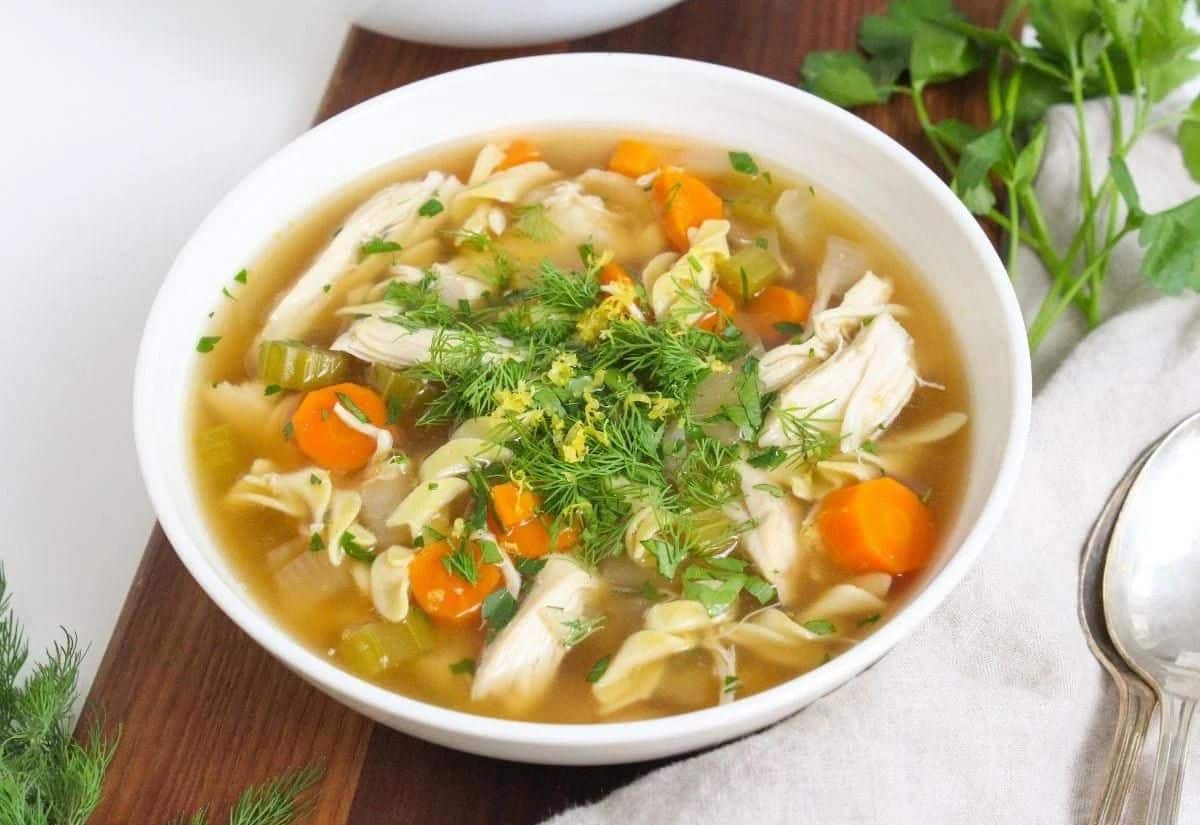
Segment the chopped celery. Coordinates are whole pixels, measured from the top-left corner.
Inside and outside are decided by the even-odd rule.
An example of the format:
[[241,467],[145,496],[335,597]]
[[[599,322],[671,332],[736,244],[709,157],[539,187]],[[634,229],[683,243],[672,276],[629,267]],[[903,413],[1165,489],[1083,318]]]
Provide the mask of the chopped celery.
[[260,377],[264,384],[290,390],[310,390],[338,383],[345,378],[350,368],[350,358],[344,354],[289,340],[271,340],[260,343],[258,362]]
[[717,264],[719,283],[723,290],[740,302],[748,300],[769,285],[776,277],[780,269],[778,261],[772,254],[756,245],[752,245],[744,248]]
[[228,425],[222,424],[204,430],[197,439],[197,458],[204,476],[223,486],[232,481],[237,472],[239,463],[239,451],[232,428]]
[[352,672],[369,678],[376,677],[386,670],[413,659],[431,649],[433,645],[433,633],[429,618],[421,611],[413,606],[404,621],[396,623],[388,622],[376,622],[347,630],[343,635],[337,649],[342,660]]
[[778,187],[764,176],[760,175],[752,179],[733,199],[730,205],[731,214],[736,218],[758,226],[766,226],[774,223],[773,207],[780,193]]
[[369,368],[366,382],[388,402],[390,408],[394,407],[405,411],[419,401],[425,384],[411,378],[402,372],[377,363],[372,363]]

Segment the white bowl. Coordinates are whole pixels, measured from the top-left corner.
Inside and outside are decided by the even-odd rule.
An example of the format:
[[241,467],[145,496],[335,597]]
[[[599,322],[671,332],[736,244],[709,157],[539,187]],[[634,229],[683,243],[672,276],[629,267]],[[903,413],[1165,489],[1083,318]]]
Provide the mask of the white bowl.
[[[469,68],[412,84],[365,102],[304,134],[257,169],[216,207],[182,250],[153,304],[140,349],[134,396],[136,441],[145,482],[164,530],[192,575],[227,615],[288,667],[333,697],[388,726],[446,746],[495,757],[544,763],[593,764],[642,760],[688,751],[746,734],[784,718],[856,676],[914,630],[962,579],[996,524],[1014,484],[1024,448],[1030,408],[1030,373],[1023,324],[1003,267],[984,233],[947,187],[923,164],[894,141],[853,115],[789,86],[755,75],[699,62],[629,54],[574,54],[527,58]],[[189,470],[186,405],[193,379],[194,347],[227,277],[256,256],[276,231],[364,173],[406,154],[496,130],[591,125],[677,135],[742,149],[801,173],[821,189],[833,192],[893,240],[934,287],[954,328],[969,377],[972,415],[970,469],[957,520],[947,527],[947,549],[919,591],[877,632],[833,661],[774,688],[724,706],[649,721],[584,725],[539,724],[481,717],[415,701],[362,681],[292,639],[251,599],[217,546],[197,503]]]
[[365,6],[356,16],[356,22],[369,29],[404,39],[448,46],[469,47],[524,46],[569,40],[602,32],[640,20],[681,0],[505,0],[367,0]]

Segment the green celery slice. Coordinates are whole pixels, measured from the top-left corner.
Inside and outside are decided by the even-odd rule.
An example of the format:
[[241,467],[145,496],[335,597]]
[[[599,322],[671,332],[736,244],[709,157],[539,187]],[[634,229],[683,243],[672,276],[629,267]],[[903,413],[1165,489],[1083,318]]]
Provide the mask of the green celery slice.
[[773,282],[780,271],[780,265],[771,253],[757,246],[749,246],[740,250],[725,260],[718,262],[717,267],[718,277],[721,288],[736,300],[743,302],[748,300]]
[[344,354],[295,341],[281,340],[271,340],[260,343],[258,363],[260,378],[268,386],[274,385],[284,389],[307,391],[342,382],[350,371],[351,359]]
[[413,606],[405,620],[397,623],[387,622],[377,622],[349,629],[343,635],[338,645],[338,654],[349,670],[357,674],[369,678],[374,678],[386,671],[412,660],[433,648],[434,639],[432,626],[426,614]]

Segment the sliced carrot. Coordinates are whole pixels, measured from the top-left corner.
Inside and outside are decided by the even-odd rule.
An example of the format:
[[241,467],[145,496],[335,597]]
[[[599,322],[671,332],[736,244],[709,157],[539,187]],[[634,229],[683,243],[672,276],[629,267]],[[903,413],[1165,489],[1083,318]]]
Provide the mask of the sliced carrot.
[[342,395],[377,427],[386,426],[387,406],[379,395],[367,387],[351,383],[343,383],[310,392],[304,397],[292,418],[295,443],[304,454],[321,466],[334,471],[351,472],[360,469],[368,463],[376,448],[376,440],[350,427],[333,411]]
[[728,320],[736,310],[736,304],[730,295],[717,285],[708,299],[715,311],[704,316],[694,323],[696,327],[710,332],[717,333],[723,331]]
[[457,551],[444,541],[438,541],[424,547],[412,561],[409,570],[410,583],[415,600],[431,618],[444,623],[465,624],[475,621],[485,597],[502,584],[502,573],[496,565],[483,562],[481,549],[473,543],[466,548],[474,560],[475,578],[474,584],[447,567],[444,559]]
[[[503,549],[512,554],[525,558],[538,558],[549,552],[551,548],[551,530],[553,522],[549,516],[544,514],[509,529],[504,528],[489,514],[488,523],[490,529]],[[578,543],[579,534],[575,527],[567,526],[559,529],[553,543],[554,550],[561,552],[569,549]]]
[[[780,286],[770,285],[749,300],[745,306],[745,313],[750,325],[768,347],[773,346],[791,337],[794,333],[788,331],[786,325],[800,325],[807,321],[809,315],[810,303],[809,299],[797,291]],[[783,325],[783,329],[776,325]]]
[[724,208],[722,200],[701,180],[676,168],[664,168],[654,181],[653,193],[661,213],[661,223],[665,236],[676,250],[685,251],[689,246],[688,230],[699,226],[706,220],[723,218]]
[[657,151],[647,143],[643,141],[629,139],[618,142],[609,160],[608,165],[608,170],[633,178],[638,178],[658,168],[662,164]]
[[504,157],[496,167],[496,171],[501,171],[525,163],[540,160],[540,152],[535,144],[525,139],[513,139],[506,148]]
[[631,286],[635,284],[634,280],[622,266],[614,262],[611,262],[602,268],[598,276],[598,280],[601,285],[606,285],[618,283],[623,283]]
[[848,486],[831,493],[823,499],[818,517],[819,532],[833,561],[846,569],[858,572],[908,573],[923,567],[929,560],[935,544],[935,526],[931,512],[913,491],[894,479],[885,477]]
[[503,529],[511,529],[533,518],[538,512],[541,502],[539,497],[532,491],[510,481],[492,486],[491,493],[493,510]]

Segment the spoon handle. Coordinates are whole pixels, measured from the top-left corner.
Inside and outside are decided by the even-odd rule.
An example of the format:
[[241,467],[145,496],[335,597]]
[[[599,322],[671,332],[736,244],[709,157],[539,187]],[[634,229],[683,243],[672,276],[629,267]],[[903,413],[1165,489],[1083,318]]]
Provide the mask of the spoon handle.
[[1116,679],[1119,695],[1119,700],[1116,735],[1108,762],[1103,792],[1091,821],[1092,825],[1119,825],[1129,792],[1135,777],[1150,721],[1158,699],[1151,689],[1139,680],[1128,678]]
[[1146,825],[1174,825],[1178,817],[1187,750],[1188,735],[1196,706],[1196,699],[1164,693],[1161,698],[1161,735],[1150,804]]

